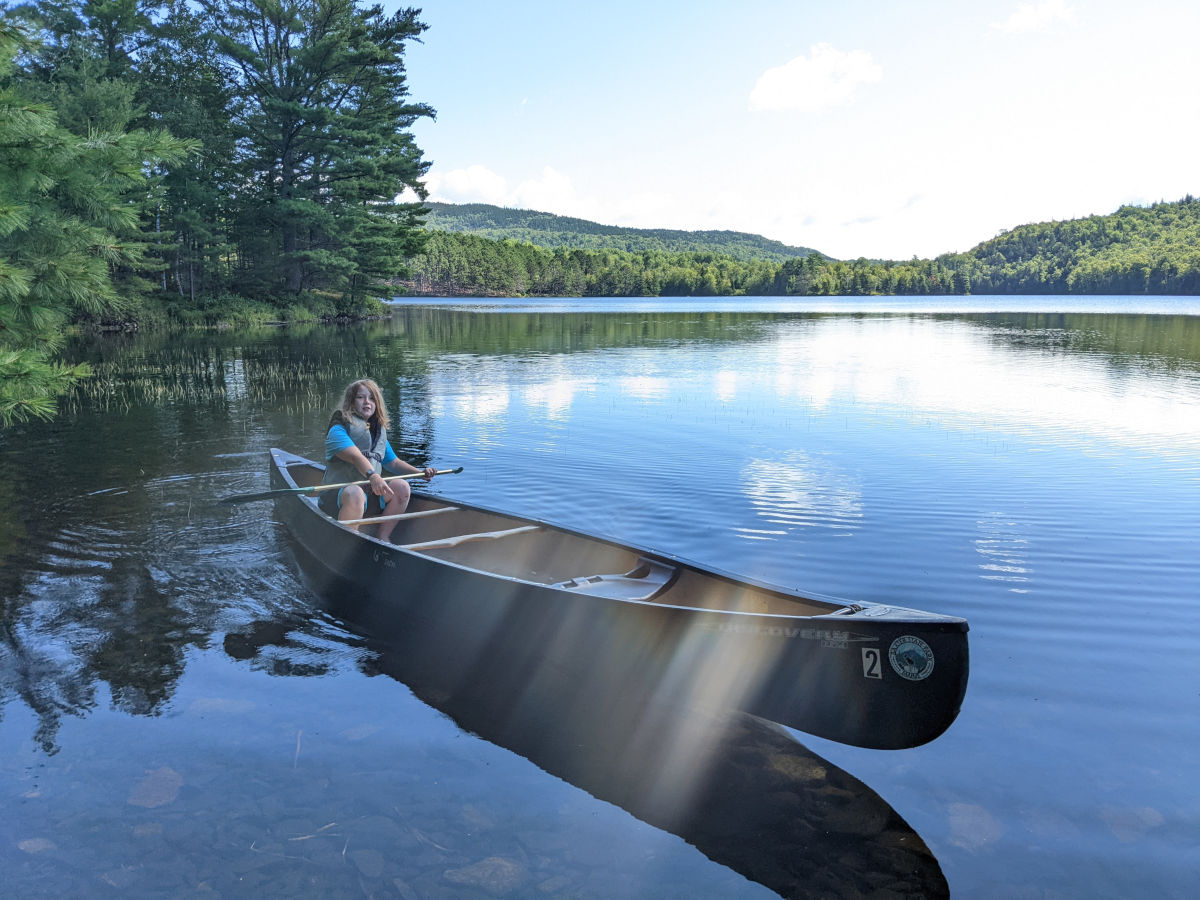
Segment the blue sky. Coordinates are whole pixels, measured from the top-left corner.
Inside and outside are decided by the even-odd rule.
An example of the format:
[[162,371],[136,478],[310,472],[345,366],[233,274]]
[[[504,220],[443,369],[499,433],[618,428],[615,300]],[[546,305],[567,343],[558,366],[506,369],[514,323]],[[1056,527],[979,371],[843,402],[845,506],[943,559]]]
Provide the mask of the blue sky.
[[407,53],[411,95],[439,111],[436,120],[418,123],[415,136],[432,164],[427,183],[432,199],[537,209],[620,226],[743,230],[844,258],[862,256],[901,259],[966,249],[1018,224],[1111,212],[1121,205],[1200,195],[1200,3],[1151,0],[1135,4],[1090,0],[951,0],[806,2],[654,2],[558,3],[535,1],[430,0],[419,7],[429,30]]

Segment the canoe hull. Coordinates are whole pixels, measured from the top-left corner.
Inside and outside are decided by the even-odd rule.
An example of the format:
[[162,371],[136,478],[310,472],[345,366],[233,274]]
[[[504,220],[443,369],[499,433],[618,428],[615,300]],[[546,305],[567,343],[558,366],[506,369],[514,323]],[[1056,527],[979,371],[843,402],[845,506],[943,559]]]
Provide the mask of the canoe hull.
[[[278,498],[275,509],[301,551],[301,562],[320,590],[336,590],[359,624],[404,622],[411,652],[426,655],[431,666],[441,661],[466,681],[502,678],[513,683],[513,703],[537,694],[537,683],[575,679],[608,686],[605,695],[618,704],[637,698],[714,710],[735,708],[820,737],[862,747],[893,749],[916,746],[941,735],[957,715],[965,692],[968,668],[967,627],[964,620],[887,607],[849,604],[840,612],[814,616],[759,615],[651,602],[618,600],[495,575],[385,543],[350,530],[319,512],[311,499],[293,494]],[[274,488],[296,487],[287,467],[311,462],[274,449],[270,474]],[[730,576],[672,557],[639,550],[645,556],[728,584]]]

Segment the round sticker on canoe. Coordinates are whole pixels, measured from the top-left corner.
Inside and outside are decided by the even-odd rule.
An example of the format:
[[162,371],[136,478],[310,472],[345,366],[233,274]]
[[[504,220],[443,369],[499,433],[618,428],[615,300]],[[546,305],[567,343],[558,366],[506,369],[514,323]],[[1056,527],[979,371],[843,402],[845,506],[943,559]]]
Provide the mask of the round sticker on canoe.
[[934,669],[934,655],[928,644],[919,637],[906,635],[893,640],[888,655],[891,665],[898,675],[908,680],[917,681],[927,678]]

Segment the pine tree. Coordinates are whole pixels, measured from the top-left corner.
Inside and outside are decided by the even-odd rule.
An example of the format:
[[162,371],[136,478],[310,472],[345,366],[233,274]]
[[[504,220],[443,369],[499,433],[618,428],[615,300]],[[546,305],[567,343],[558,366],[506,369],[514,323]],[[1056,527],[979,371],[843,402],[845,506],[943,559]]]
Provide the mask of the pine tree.
[[425,28],[410,8],[386,18],[378,6],[360,10],[354,0],[248,0],[230,5],[211,1],[204,4],[216,27],[219,45],[235,87],[234,120],[240,134],[239,178],[235,231],[244,283],[261,295],[290,298],[306,290],[338,291],[351,303],[378,292],[377,280],[405,274],[404,259],[419,248],[424,236],[418,230],[421,205],[395,202],[407,187],[423,197],[420,179],[428,168],[408,131],[412,124],[433,110],[409,100],[403,58],[405,41],[417,38]]
[[228,234],[233,210],[229,199],[236,194],[235,137],[230,118],[232,86],[224,81],[209,23],[185,0],[168,0],[138,69],[139,101],[145,110],[146,124],[164,128],[177,137],[199,141],[199,150],[162,173],[162,201],[152,212],[158,253],[167,265],[159,286],[187,307],[200,306],[207,298],[231,290],[234,281],[230,261],[234,250]]
[[32,101],[17,82],[15,59],[33,48],[26,34],[11,21],[0,19],[0,424],[53,416],[57,397],[88,372],[86,366],[69,366],[54,361],[68,317],[81,311],[97,315],[120,308],[122,298],[113,285],[112,272],[120,267],[135,270],[143,265],[143,247],[121,239],[137,226],[137,209],[126,201],[129,192],[147,183],[145,167],[160,160],[178,160],[188,147],[162,133],[93,130],[83,138],[62,127],[51,104]]
[[[152,25],[142,0],[80,0],[66,4],[42,2],[20,9],[37,34],[38,46],[23,66],[21,89],[32,97],[53,107],[59,126],[78,137],[89,138],[96,133],[114,134],[128,132],[140,126],[161,127],[161,119],[156,123],[145,113],[145,78],[138,68],[155,54],[147,51]],[[139,261],[136,268],[123,264],[112,268],[117,294],[130,299],[163,288],[163,274],[174,255],[170,232],[172,216],[166,208],[161,170],[148,180],[131,180],[124,185],[121,201],[137,213],[128,225],[114,234],[126,248],[137,248]],[[137,307],[131,307],[129,314],[137,316]]]

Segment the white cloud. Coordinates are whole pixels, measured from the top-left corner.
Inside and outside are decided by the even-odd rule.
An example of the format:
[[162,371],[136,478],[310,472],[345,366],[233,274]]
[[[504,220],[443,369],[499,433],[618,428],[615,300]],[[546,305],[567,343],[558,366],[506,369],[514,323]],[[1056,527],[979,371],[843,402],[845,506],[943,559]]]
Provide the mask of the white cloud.
[[456,169],[444,174],[431,172],[426,181],[426,187],[432,200],[444,202],[482,202],[500,205],[504,203],[507,192],[507,183],[505,178],[481,165],[471,165],[464,169]]
[[[672,227],[671,216],[679,214],[679,200],[672,193],[660,191],[618,190],[601,196],[580,194],[571,177],[549,165],[543,167],[539,177],[524,180],[511,187],[507,178],[480,164],[473,165],[447,172],[431,171],[425,181],[430,200],[436,202],[461,203],[485,203],[511,208],[525,209],[587,219],[602,224],[649,228]],[[678,227],[728,228],[727,220],[717,215],[703,225],[682,223]],[[417,198],[413,195],[400,198],[411,202]],[[725,205],[737,208],[736,202]],[[722,207],[721,216],[729,211]]]
[[576,211],[579,207],[579,200],[572,182],[569,177],[549,166],[544,166],[540,178],[521,182],[512,193],[514,206],[537,210],[567,210]]
[[850,102],[857,85],[881,81],[882,69],[865,50],[842,52],[823,42],[811,47],[809,58],[799,56],[783,65],[769,69],[760,76],[748,99],[752,110],[790,110],[813,112]]
[[569,177],[550,166],[545,166],[539,178],[525,180],[510,189],[508,180],[485,166],[476,164],[444,173],[432,171],[425,181],[431,201],[458,203],[484,203],[515,208],[522,208],[568,215],[580,215],[582,204]]
[[1006,33],[1020,33],[1044,30],[1057,22],[1072,22],[1074,18],[1074,9],[1063,0],[1046,0],[1040,3],[1021,3],[1004,23],[993,23],[992,27]]

